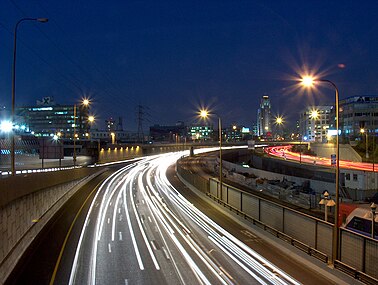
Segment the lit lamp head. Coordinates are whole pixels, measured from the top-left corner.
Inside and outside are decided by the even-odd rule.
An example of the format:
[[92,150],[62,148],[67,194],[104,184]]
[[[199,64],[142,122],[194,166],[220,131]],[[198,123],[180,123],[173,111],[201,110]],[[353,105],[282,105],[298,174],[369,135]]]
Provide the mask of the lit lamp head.
[[209,116],[209,112],[206,110],[200,110],[200,114],[199,112],[200,116],[200,117],[205,118],[207,118]]
[[364,134],[365,133],[365,129],[363,128],[361,128],[360,131],[360,133]]
[[308,87],[312,87],[314,84],[316,80],[311,76],[304,76],[301,78],[301,82],[303,86]]
[[90,100],[86,98],[85,97],[82,101],[82,104],[85,106],[89,106],[90,102]]
[[314,119],[318,118],[319,114],[320,113],[316,110],[312,110],[310,116],[313,120]]
[[88,117],[88,121],[91,123],[93,123],[95,121],[95,117],[91,115],[91,116]]
[[276,123],[280,125],[283,124],[283,118],[281,117],[276,117]]

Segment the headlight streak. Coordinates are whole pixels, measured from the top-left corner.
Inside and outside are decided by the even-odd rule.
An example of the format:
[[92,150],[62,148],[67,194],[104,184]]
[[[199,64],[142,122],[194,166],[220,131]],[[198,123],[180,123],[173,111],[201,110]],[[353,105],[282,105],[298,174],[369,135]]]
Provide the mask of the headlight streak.
[[[228,233],[207,217],[184,198],[179,193],[169,182],[165,174],[168,167],[173,162],[169,163],[166,158],[164,162],[160,163],[157,171],[161,173],[155,176],[159,178],[158,188],[165,188],[162,192],[166,194],[169,199],[186,213],[193,221],[210,235],[216,239],[222,237],[208,225],[212,226],[219,232],[227,236],[231,236],[234,243],[238,244],[240,252],[240,247],[242,248],[269,268],[269,270],[261,264],[254,261],[253,264],[254,269],[271,282],[278,284],[288,284],[273,273],[278,273],[283,278],[293,284],[299,284],[297,281],[269,262],[256,253],[251,249]],[[167,195],[167,190],[176,195]],[[230,254],[235,254],[235,250],[230,250]],[[232,247],[237,248],[235,244]],[[239,259],[244,260],[242,259],[236,255]],[[251,257],[249,257],[250,261]]]
[[133,245],[134,249],[134,251],[136,255],[140,270],[144,270],[144,266],[139,251],[136,241],[132,226],[131,227],[131,222],[127,205],[126,194],[126,182],[122,190],[124,202],[124,206],[127,222],[129,229]]
[[[85,220],[84,225],[82,229],[77,247],[75,253],[75,255],[70,275],[69,281],[69,285],[70,285],[74,284],[78,266],[78,262],[79,254],[81,250],[85,231],[89,222],[91,213],[92,213],[94,208],[97,203],[97,199],[102,190],[108,181],[109,181],[114,178],[113,177],[118,175],[119,173],[123,171],[123,169],[120,169],[107,178],[105,180],[101,185],[94,198],[92,202]],[[92,253],[92,262],[90,268],[90,276],[91,276],[89,284],[95,284],[95,277],[96,259],[96,255],[93,254],[98,250],[93,248]],[[96,243],[97,238],[95,238],[94,246],[97,247],[97,241]]]
[[242,263],[232,254],[227,250],[211,236],[208,236],[209,239],[215,244],[226,254],[232,259],[241,267],[247,272],[261,284],[268,285],[267,283],[262,280],[259,276],[255,274],[246,266]]
[[[209,263],[213,263],[204,252],[198,246],[187,233],[183,233],[177,225],[177,219],[173,213],[168,214],[169,209],[162,205],[161,197],[159,201],[158,201],[155,196],[149,195],[144,191],[145,199],[147,205],[152,208],[151,213],[157,214],[159,221],[164,224],[167,222],[163,220],[168,219],[172,226],[176,228],[176,232],[184,239],[189,246],[203,262],[214,274],[218,278],[222,284],[230,284],[230,281],[226,282],[222,279],[219,273],[214,269],[215,265]],[[173,232],[168,232],[172,240],[185,259],[186,259],[189,265],[197,276],[203,282],[206,284],[211,284],[209,281],[181,244],[176,237]],[[147,175],[147,180],[149,180],[151,176]],[[175,220],[175,222],[171,220],[171,215]],[[224,275],[223,278],[229,278]],[[150,189],[152,186],[150,183]],[[165,216],[164,218],[162,214]]]
[[[151,248],[151,246],[149,242],[145,232],[141,224],[140,219],[135,206],[135,202],[133,198],[132,190],[131,188],[129,192],[130,196],[130,199],[135,216],[135,218],[139,227],[141,233],[150,255],[157,270],[160,270],[160,267],[154,254]],[[141,166],[137,172],[139,173],[138,180],[138,184],[139,190],[143,190],[142,176],[144,172],[144,169],[143,171],[144,165],[143,168]],[[127,189],[123,190],[126,191],[126,190]]]
[[[173,257],[171,253],[159,226],[162,225],[164,229],[187,262],[199,282],[203,284],[211,284],[203,272],[192,258],[190,253],[182,245],[186,243],[194,253],[222,284],[233,284],[232,277],[222,270],[222,267],[216,264],[205,248],[192,238],[191,231],[165,203],[164,198],[166,198],[196,225],[205,232],[210,241],[250,275],[262,284],[268,284],[261,277],[266,278],[268,283],[277,284],[289,284],[280,278],[286,279],[291,284],[301,284],[259,255],[243,243],[234,237],[214,222],[185,199],[170,183],[166,175],[167,169],[179,158],[188,154],[188,151],[152,156],[144,158],[119,170],[107,178],[99,188],[92,202],[81,233],[76,251],[69,282],[70,285],[74,284],[78,268],[78,262],[86,228],[89,222],[89,217],[100,200],[100,206],[95,226],[95,234],[89,271],[89,284],[95,285],[96,281],[97,247],[102,234],[107,212],[116,192],[117,194],[116,201],[114,206],[111,237],[114,242],[116,223],[116,214],[119,202],[123,202],[127,222],[140,270],[145,270],[141,257],[129,214],[131,210],[127,204],[127,191],[129,191],[129,199],[139,228],[156,269],[160,271],[160,267],[149,242],[136,207],[133,191],[137,189],[141,192],[162,239],[170,256]],[[196,153],[218,150],[218,148],[196,150]],[[172,258],[176,270],[182,281],[183,280],[175,262]],[[143,177],[146,177],[148,187],[143,185]],[[180,236],[185,243],[180,242],[176,234]],[[99,193],[103,193],[102,199],[98,200]],[[133,181],[138,181],[137,186]]]

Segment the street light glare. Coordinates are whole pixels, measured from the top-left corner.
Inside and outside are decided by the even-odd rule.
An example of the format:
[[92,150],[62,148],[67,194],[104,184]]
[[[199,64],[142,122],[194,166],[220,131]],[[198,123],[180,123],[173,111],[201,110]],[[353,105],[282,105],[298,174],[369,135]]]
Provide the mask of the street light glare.
[[13,127],[13,125],[11,121],[2,121],[0,124],[0,129],[2,132],[6,132],[7,133],[12,131]]
[[312,119],[314,119],[318,118],[319,114],[320,113],[316,110],[312,110],[310,115]]
[[89,99],[85,98],[86,99],[83,99],[82,103],[84,106],[88,106],[90,103]]
[[200,112],[200,116],[203,118],[207,118],[208,116],[208,111],[206,110],[201,110]]
[[306,87],[312,87],[314,85],[314,81],[315,81],[313,77],[309,76],[305,76],[301,78],[302,85],[304,85]]
[[91,115],[91,116],[88,117],[88,121],[92,123],[93,122],[95,121],[95,117]]
[[279,124],[279,125],[283,123],[283,118],[281,117],[277,117],[276,119],[276,123]]

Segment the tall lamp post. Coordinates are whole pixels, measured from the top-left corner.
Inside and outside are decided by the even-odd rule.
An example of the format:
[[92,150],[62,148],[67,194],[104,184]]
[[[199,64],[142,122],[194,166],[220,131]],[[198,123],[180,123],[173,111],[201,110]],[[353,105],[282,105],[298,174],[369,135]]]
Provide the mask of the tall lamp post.
[[[73,115],[73,128],[74,132],[73,133],[73,160],[74,168],[76,165],[77,157],[76,146],[76,142],[78,135],[76,131],[77,106],[77,104],[74,104]],[[83,100],[82,98],[81,106],[87,108],[89,107],[90,103],[89,99],[85,98]],[[80,118],[79,123],[80,121],[80,127],[82,124],[82,114],[83,109],[81,107],[80,110]]]
[[[220,159],[219,166],[219,183],[220,195],[217,195],[221,198],[219,199],[222,200],[222,161],[222,130],[221,117],[216,114],[218,118],[218,123],[219,141],[219,161]],[[200,116],[203,118],[208,118],[209,114],[210,113],[206,110],[201,110],[200,112]]]
[[[18,27],[22,22],[27,21],[35,21],[43,23],[49,22],[47,18],[21,18],[16,24],[14,30],[14,38],[13,55],[12,76],[12,103],[11,118],[12,126],[14,125],[15,117],[15,97],[16,65],[16,61],[17,39],[17,33]],[[13,177],[15,174],[15,136],[14,131],[12,128],[11,151],[11,171]]]
[[316,83],[325,83],[329,84],[334,88],[335,92],[335,97],[336,119],[336,160],[335,195],[335,214],[333,232],[333,239],[332,246],[333,244],[332,257],[332,263],[338,258],[339,236],[339,231],[338,227],[339,219],[339,164],[340,157],[339,156],[340,149],[339,151],[339,92],[337,87],[332,81],[325,79],[317,79],[310,76],[304,76],[301,80],[302,84],[307,87],[312,87]]
[[366,130],[363,128],[360,129],[361,134],[365,134],[365,156],[368,160],[369,157],[368,148],[368,130]]

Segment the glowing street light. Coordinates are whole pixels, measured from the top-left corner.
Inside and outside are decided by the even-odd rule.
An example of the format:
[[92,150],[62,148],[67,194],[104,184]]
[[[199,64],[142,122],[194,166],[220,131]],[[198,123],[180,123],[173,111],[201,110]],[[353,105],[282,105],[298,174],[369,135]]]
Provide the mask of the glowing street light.
[[281,125],[283,124],[283,118],[279,116],[277,117],[276,118],[276,124]]
[[366,148],[365,146],[366,152],[366,156],[367,160],[369,158],[368,147],[368,131],[363,128],[361,128],[360,131],[361,134],[364,134],[365,132],[365,138]]
[[[73,126],[74,130],[73,139],[73,147],[74,145],[73,154],[73,160],[74,168],[76,165],[77,156],[76,149],[76,140],[77,140],[79,136],[76,132],[76,126],[77,108],[77,104],[74,104],[74,108],[73,121],[74,119]],[[83,98],[81,102],[81,105],[87,108],[88,108],[90,104],[90,100],[87,98]]]
[[326,83],[332,85],[335,91],[335,98],[336,120],[336,160],[335,195],[335,215],[333,233],[333,242],[332,259],[333,263],[338,257],[339,237],[338,221],[339,223],[339,169],[340,171],[339,162],[339,104],[339,92],[337,87],[332,81],[324,79],[318,79],[311,76],[305,75],[300,80],[303,86],[310,88],[315,86],[316,83]]
[[82,104],[85,106],[89,106],[90,104],[90,100],[88,98],[84,98],[82,101]]
[[11,121],[2,121],[0,124],[0,129],[3,133],[4,132],[8,133],[12,131],[13,127],[13,125]]
[[[222,128],[221,119],[218,115],[214,113],[218,118],[218,123],[219,141],[219,183],[220,195],[216,198],[220,197],[220,200],[222,200]],[[199,111],[200,117],[201,117],[205,119],[209,117],[210,113],[206,110],[204,109]]]
[[319,111],[317,110],[312,110],[310,114],[311,119],[317,119],[319,116]]

